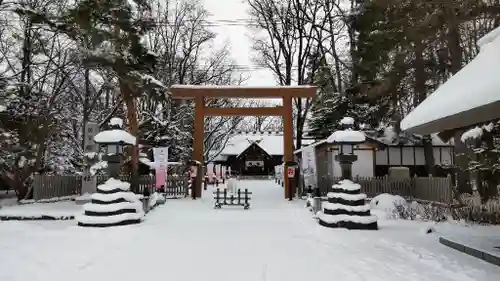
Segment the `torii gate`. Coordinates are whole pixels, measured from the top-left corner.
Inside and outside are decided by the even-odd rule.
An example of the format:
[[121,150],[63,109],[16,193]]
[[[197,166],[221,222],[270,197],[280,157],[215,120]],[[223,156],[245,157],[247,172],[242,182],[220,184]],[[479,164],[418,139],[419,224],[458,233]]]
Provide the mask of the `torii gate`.
[[[293,105],[293,98],[314,98],[316,95],[316,87],[312,86],[288,86],[266,87],[220,86],[173,85],[170,89],[173,98],[182,99],[195,99],[195,104],[193,154],[193,159],[203,163],[204,121],[204,116],[282,116],[283,120],[284,134],[283,138],[284,144],[284,162],[293,161],[293,117],[292,113]],[[282,98],[283,102],[283,106],[270,107],[244,108],[214,108],[205,106],[205,98],[213,99],[222,98]],[[198,169],[196,185],[193,189],[194,197],[201,197],[202,187],[202,169]],[[284,188],[285,194],[285,198],[289,198],[290,186],[290,180],[285,176]]]

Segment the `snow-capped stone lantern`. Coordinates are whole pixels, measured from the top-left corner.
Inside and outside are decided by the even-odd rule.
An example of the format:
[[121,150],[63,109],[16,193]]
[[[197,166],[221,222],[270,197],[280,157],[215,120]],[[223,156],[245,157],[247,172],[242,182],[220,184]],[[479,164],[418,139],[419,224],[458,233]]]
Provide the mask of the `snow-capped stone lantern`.
[[351,171],[352,163],[357,160],[357,156],[353,154],[354,146],[365,141],[365,136],[363,132],[353,130],[354,123],[354,119],[349,117],[344,117],[341,122],[343,130],[336,131],[326,140],[331,143],[337,143],[340,147],[340,152],[335,159],[340,163],[342,171],[342,180],[338,183],[333,185],[332,192],[327,193],[328,202],[322,203],[322,212],[317,212],[317,217],[320,225],[332,228],[362,229],[371,230],[378,230],[377,217],[370,214],[370,205],[365,202],[367,195],[361,193],[361,185],[351,181]]
[[94,141],[100,145],[105,147],[106,152],[103,158],[108,162],[108,171],[109,179],[104,183],[97,186],[97,192],[90,195],[90,203],[83,204],[84,213],[75,218],[79,226],[94,227],[105,227],[132,224],[141,222],[144,215],[144,208],[139,196],[130,191],[130,183],[119,180],[119,173],[121,164],[123,149],[124,145],[135,145],[137,139],[127,132],[121,129],[123,125],[123,121],[119,118],[112,118],[109,124],[111,129],[101,132],[94,136]]
[[338,144],[339,148],[339,154],[335,155],[335,160],[339,162],[341,169],[341,175],[342,179],[351,179],[352,175],[352,166],[353,162],[357,161],[358,156],[354,154],[354,146],[361,143],[365,142],[365,134],[360,131],[354,130],[354,119],[351,117],[344,117],[340,122],[342,130],[336,131],[326,139],[328,143],[333,143]]
[[122,159],[123,149],[125,145],[136,145],[136,138],[132,135],[122,129],[123,125],[122,119],[118,118],[112,118],[109,123],[110,129],[101,132],[94,136],[94,141],[104,148],[106,152],[103,158],[108,164],[108,174],[110,178],[119,178],[119,174],[121,166]]

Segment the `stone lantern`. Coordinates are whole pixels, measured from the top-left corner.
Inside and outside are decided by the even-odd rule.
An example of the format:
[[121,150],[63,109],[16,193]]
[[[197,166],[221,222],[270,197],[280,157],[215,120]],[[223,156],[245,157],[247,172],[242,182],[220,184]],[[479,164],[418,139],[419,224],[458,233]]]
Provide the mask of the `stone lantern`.
[[136,145],[136,138],[132,135],[122,129],[123,121],[119,118],[112,118],[109,124],[110,125],[110,129],[101,132],[94,136],[94,141],[102,147],[104,147],[105,152],[103,158],[108,163],[107,167],[108,177],[119,179],[120,170],[122,162],[124,146],[129,145]]
[[334,133],[327,138],[327,142],[337,144],[339,148],[339,154],[335,156],[335,160],[339,162],[341,169],[341,175],[342,179],[352,179],[352,164],[356,161],[358,157],[354,153],[355,145],[365,142],[365,134],[360,131],[354,130],[354,119],[350,117],[344,117],[340,122],[342,130],[335,131]]
[[370,213],[370,205],[366,203],[367,195],[361,192],[361,185],[351,180],[352,172],[352,164],[358,159],[354,152],[354,145],[365,142],[365,136],[363,132],[354,130],[354,119],[349,117],[344,117],[341,122],[342,129],[333,133],[327,140],[327,142],[339,144],[339,153],[334,159],[340,163],[342,171],[342,180],[334,185],[331,190],[327,195],[328,201],[322,203],[322,211],[318,212],[317,216],[319,224],[325,227],[334,228],[377,230],[379,226],[377,222],[378,218]]

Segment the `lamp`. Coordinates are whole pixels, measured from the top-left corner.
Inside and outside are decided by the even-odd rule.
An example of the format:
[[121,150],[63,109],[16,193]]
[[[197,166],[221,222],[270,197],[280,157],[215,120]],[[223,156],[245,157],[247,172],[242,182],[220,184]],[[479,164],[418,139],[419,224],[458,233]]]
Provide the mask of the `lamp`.
[[336,131],[326,139],[328,143],[333,143],[338,144],[339,148],[339,154],[335,156],[335,160],[338,161],[341,167],[342,179],[351,179],[352,173],[352,166],[353,162],[357,161],[358,156],[354,154],[354,146],[361,143],[364,143],[366,138],[364,133],[360,131],[354,130],[354,119],[350,117],[344,117],[340,122],[341,130]]
[[136,138],[129,133],[121,129],[123,122],[120,118],[112,118],[109,124],[110,129],[101,132],[94,136],[94,141],[102,148],[104,148],[105,152],[103,160],[107,161],[108,175],[111,178],[117,178],[119,177],[123,154],[124,148],[127,145],[136,145]]

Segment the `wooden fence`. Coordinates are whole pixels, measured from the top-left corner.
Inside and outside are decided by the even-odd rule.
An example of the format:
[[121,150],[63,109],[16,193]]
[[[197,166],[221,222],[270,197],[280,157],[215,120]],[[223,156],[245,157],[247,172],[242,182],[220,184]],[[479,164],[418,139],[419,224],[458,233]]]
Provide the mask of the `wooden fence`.
[[[406,179],[391,179],[388,177],[355,177],[353,180],[359,183],[362,187],[362,192],[367,194],[368,197],[374,197],[383,193],[387,193],[401,196],[410,199],[415,199],[442,203],[447,204],[452,204],[453,200],[452,193],[452,184],[451,177],[417,177]],[[319,186],[322,194],[324,195],[332,189],[332,186],[324,183]],[[338,182],[341,177],[333,177],[333,182]]]
[[[71,175],[72,176],[50,175],[35,175],[33,186],[33,199],[36,201],[46,199],[76,195],[80,194],[82,181],[81,176]],[[171,198],[186,197],[188,193],[187,187],[188,183],[186,178],[178,176],[169,176],[167,179],[166,196]],[[151,193],[155,188],[155,182],[156,180],[154,175],[139,176],[139,189],[138,193],[143,193],[145,188],[149,189]],[[105,175],[99,175],[97,178],[97,184],[102,184],[109,178]],[[131,175],[121,175],[120,180],[126,181],[130,181]]]

